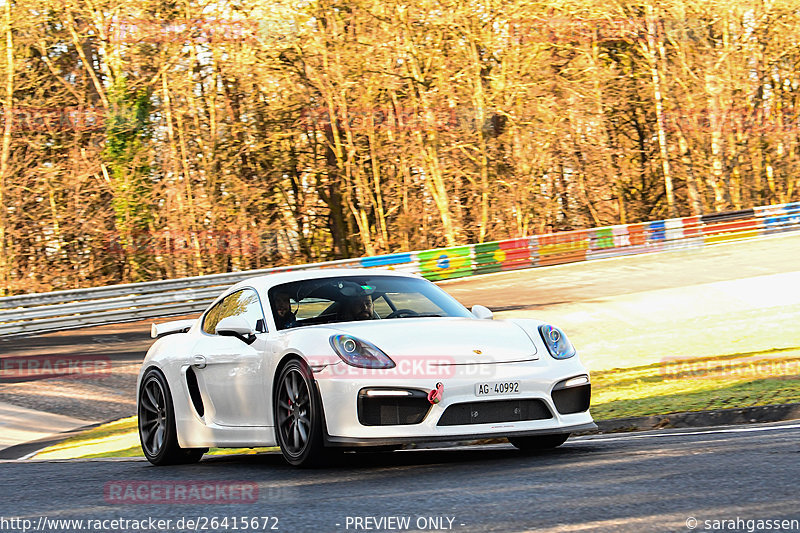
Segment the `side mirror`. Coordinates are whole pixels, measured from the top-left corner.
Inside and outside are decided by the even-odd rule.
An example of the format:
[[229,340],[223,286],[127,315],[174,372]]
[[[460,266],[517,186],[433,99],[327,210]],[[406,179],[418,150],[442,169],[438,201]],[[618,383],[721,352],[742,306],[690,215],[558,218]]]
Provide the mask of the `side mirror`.
[[216,326],[216,333],[220,335],[225,335],[234,336],[247,343],[250,344],[248,338],[254,338],[255,330],[252,325],[250,325],[246,318],[240,315],[224,317]]
[[479,319],[484,319],[489,320],[493,319],[493,314],[491,310],[484,306],[480,305],[474,305],[471,309],[472,314]]

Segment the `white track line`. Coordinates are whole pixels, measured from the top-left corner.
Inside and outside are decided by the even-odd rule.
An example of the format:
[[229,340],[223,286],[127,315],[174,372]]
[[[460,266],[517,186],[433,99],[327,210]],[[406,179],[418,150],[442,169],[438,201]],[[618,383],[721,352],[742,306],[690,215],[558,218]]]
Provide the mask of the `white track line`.
[[640,439],[644,439],[654,437],[675,437],[699,435],[727,433],[739,433],[756,432],[780,430],[796,429],[800,428],[800,422],[795,424],[768,426],[766,427],[756,427],[750,426],[738,428],[733,428],[727,427],[723,429],[714,429],[695,431],[680,431],[660,433],[636,434],[627,434],[623,436],[603,437],[586,436],[582,437],[577,437],[570,440],[574,442],[578,441],[593,442],[601,441],[606,442],[619,440]]

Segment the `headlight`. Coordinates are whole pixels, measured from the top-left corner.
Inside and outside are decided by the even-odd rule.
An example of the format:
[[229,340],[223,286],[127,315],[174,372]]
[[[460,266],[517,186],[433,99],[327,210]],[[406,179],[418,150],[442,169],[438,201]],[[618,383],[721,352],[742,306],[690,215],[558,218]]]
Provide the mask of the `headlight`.
[[386,369],[396,367],[395,362],[374,345],[368,342],[349,335],[340,334],[330,337],[330,343],[337,355],[346,363],[356,367],[376,369]]
[[566,359],[575,355],[576,351],[564,333],[557,327],[549,325],[543,325],[538,328],[541,336],[545,343],[552,357],[556,359]]

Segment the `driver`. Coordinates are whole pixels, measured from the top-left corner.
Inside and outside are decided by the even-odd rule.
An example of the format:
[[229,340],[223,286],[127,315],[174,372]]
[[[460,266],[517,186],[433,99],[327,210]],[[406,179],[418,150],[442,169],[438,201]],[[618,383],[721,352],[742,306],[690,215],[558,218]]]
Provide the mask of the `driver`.
[[342,321],[366,320],[375,319],[373,301],[369,294],[363,293],[358,295],[348,298],[343,302]]
[[274,315],[277,329],[279,330],[294,326],[296,322],[296,315],[291,310],[290,296],[284,292],[280,292],[275,295],[274,304],[275,302],[275,311]]

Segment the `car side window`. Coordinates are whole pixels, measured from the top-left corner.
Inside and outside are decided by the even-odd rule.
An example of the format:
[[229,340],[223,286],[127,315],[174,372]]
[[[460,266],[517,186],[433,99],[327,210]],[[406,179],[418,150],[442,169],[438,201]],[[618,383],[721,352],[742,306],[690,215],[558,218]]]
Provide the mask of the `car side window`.
[[231,316],[243,316],[258,331],[266,331],[265,323],[262,307],[257,293],[251,289],[244,289],[228,295],[208,311],[204,319],[203,326],[203,331],[210,334],[216,334],[216,328],[219,322],[224,318]]

